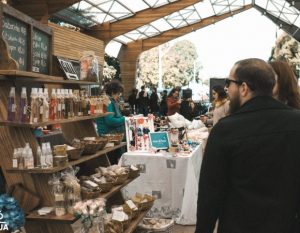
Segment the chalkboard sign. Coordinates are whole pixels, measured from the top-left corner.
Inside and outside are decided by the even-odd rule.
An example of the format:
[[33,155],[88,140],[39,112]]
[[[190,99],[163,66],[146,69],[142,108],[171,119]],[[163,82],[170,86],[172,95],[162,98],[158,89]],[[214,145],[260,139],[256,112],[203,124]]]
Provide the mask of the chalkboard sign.
[[46,74],[50,73],[49,72],[49,60],[50,40],[50,36],[47,34],[41,31],[34,28],[33,30],[32,45],[32,71],[41,73]]
[[169,147],[169,142],[168,133],[166,132],[150,132],[149,135],[151,146],[152,147],[158,149],[168,149]]
[[4,39],[5,39],[9,46],[10,53],[13,59],[18,62],[19,66],[19,70],[27,70],[27,65],[28,37],[28,25],[12,17],[5,15],[4,14],[3,21],[3,26],[2,35]]

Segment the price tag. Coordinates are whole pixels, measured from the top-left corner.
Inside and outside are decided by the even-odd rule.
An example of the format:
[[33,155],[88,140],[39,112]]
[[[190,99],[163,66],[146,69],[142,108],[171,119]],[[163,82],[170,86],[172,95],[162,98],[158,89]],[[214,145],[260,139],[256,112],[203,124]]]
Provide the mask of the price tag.
[[124,212],[116,211],[113,213],[112,220],[120,221],[124,221],[125,219],[125,213]]
[[130,209],[134,210],[137,209],[136,205],[134,204],[132,200],[127,200],[126,203],[130,208]]

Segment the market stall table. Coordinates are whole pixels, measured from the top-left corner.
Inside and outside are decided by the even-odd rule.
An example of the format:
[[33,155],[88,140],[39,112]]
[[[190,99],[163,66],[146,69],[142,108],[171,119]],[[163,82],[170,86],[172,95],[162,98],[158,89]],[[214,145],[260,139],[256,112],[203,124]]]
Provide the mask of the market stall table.
[[139,179],[134,181],[123,189],[123,193],[125,197],[133,196],[136,192],[153,194],[157,199],[147,216],[155,217],[174,218],[178,224],[189,225],[196,224],[197,199],[198,193],[198,184],[203,153],[201,145],[198,145],[191,153],[174,157],[170,154],[165,154],[159,153],[155,154],[138,152],[126,152],[121,158],[120,163],[123,165],[139,165],[141,169],[141,174]]

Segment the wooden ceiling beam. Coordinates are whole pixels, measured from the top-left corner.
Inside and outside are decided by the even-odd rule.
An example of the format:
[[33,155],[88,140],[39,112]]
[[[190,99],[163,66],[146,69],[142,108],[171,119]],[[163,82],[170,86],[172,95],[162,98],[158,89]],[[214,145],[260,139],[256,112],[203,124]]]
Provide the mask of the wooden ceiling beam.
[[35,19],[39,21],[46,22],[48,21],[49,16],[74,4],[80,1],[81,0],[12,0],[9,2],[11,6],[18,10]]
[[[240,9],[217,16],[213,16],[205,18],[198,22],[191,25],[187,26],[177,29],[172,29],[153,37],[146,39],[141,40],[142,42],[142,50],[145,51],[167,42],[174,39],[192,32],[205,27],[211,25],[227,18],[235,15],[245,11],[253,7],[252,4],[248,4],[250,5],[246,5]],[[131,43],[135,43],[137,42],[130,42],[130,43],[126,44],[130,46]]]
[[138,28],[142,26],[150,23],[156,20],[166,16],[190,6],[202,1],[203,0],[179,0],[160,7],[146,9],[138,12],[134,15],[130,17],[110,23],[109,22],[97,25],[88,29],[85,33],[98,39],[103,40],[106,44],[114,38],[121,35]]

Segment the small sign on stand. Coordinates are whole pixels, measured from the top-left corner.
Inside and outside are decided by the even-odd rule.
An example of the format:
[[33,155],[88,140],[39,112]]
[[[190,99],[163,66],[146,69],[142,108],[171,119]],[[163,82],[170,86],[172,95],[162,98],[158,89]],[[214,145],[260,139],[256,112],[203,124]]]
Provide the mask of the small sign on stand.
[[166,132],[152,132],[150,133],[149,134],[151,147],[157,149],[168,149],[169,147],[169,140],[168,133]]

